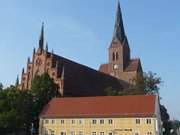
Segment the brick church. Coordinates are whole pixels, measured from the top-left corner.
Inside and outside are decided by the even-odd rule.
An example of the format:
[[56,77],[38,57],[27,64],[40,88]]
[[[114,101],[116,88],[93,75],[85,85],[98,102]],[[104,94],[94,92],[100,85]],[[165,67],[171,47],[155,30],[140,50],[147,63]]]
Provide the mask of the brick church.
[[120,6],[118,2],[114,31],[111,43],[109,49],[109,63],[100,65],[100,67],[98,71],[84,65],[80,64],[68,59],[53,53],[48,50],[48,45],[45,46],[44,31],[44,24],[42,27],[39,42],[39,46],[36,50],[34,47],[32,58],[28,58],[27,62],[26,71],[23,67],[20,83],[17,82],[19,90],[26,90],[31,88],[31,83],[35,76],[40,75],[44,73],[48,73],[49,75],[59,87],[59,91],[62,96],[94,96],[105,95],[105,89],[109,87],[115,90],[122,90],[128,87],[133,84],[133,80],[134,80],[138,73],[142,73],[142,69],[140,59],[131,59],[130,54],[130,50],[127,37],[126,36],[123,24],[122,16]]

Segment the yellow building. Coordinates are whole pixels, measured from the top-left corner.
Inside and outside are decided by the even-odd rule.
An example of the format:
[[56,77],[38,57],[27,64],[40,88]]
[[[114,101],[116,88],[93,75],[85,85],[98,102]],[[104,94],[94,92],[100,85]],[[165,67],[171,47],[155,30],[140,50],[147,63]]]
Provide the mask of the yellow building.
[[90,97],[68,98],[57,98],[53,99],[46,105],[41,114],[40,117],[39,135],[162,135],[161,128],[161,124],[159,104],[157,96],[153,95],[148,95],[146,96],[117,96],[95,97]]

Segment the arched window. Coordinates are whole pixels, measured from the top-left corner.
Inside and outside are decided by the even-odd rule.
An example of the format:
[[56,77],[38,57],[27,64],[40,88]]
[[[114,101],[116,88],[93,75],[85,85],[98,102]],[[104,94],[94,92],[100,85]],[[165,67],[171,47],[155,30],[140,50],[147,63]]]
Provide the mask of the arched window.
[[112,56],[112,60],[115,61],[115,53],[113,52]]
[[116,60],[118,60],[118,56],[119,58],[118,53],[118,52],[116,52]]

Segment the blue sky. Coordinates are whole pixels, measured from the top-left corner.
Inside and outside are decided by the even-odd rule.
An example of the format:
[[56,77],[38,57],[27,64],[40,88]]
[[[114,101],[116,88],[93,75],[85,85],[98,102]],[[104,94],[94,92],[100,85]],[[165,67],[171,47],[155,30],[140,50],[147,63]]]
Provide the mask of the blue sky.
[[[44,21],[45,25],[45,37],[49,45],[49,49],[53,49],[55,53],[71,59],[78,62],[89,66],[97,70],[100,64],[107,62],[107,50],[111,41],[113,31],[116,7],[116,0],[37,0],[26,1],[22,0],[0,0],[0,77],[0,81],[6,86],[14,84],[17,75],[20,75],[22,68],[26,65],[27,57],[32,55],[33,47],[37,47],[42,22]],[[127,34],[131,50],[132,57],[140,57],[144,71],[146,72],[151,70],[159,75],[163,81],[160,92],[162,98],[161,102],[166,105],[171,116],[171,119],[180,119],[180,98],[178,98],[180,94],[180,85],[179,81],[180,69],[179,54],[180,46],[180,12],[179,10],[180,0],[149,0],[151,1],[143,0],[134,1],[126,0],[121,0],[121,6],[126,34]]]

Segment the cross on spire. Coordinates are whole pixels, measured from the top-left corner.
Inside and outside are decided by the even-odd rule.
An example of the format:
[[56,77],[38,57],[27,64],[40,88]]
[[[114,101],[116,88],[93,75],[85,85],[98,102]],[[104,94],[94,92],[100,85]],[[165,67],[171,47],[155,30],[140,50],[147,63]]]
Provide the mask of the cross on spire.
[[113,39],[117,39],[121,41],[122,43],[123,41],[124,40],[126,36],[125,37],[125,32],[123,24],[122,14],[121,11],[120,4],[119,0],[118,0],[117,5],[116,18],[114,30],[113,37]]

